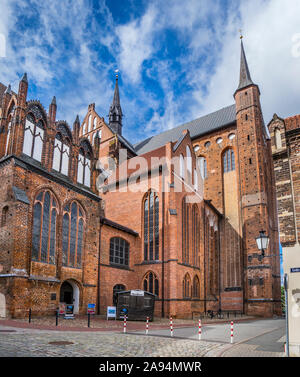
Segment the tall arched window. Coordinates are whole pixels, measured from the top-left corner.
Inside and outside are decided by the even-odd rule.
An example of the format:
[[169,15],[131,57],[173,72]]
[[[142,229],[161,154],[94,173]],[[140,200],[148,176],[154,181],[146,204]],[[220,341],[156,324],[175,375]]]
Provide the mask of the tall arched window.
[[117,237],[115,237],[110,239],[110,263],[113,264],[123,265],[128,266],[129,264],[129,243],[125,240],[121,238]]
[[149,272],[145,275],[143,285],[143,290],[154,294],[158,296],[159,296],[159,283],[158,279],[154,273],[150,272]]
[[93,129],[95,129],[96,128],[97,118],[98,117],[94,117],[93,125]]
[[91,148],[89,143],[85,141],[85,142],[81,144],[81,147],[79,153],[78,160],[77,181],[77,182],[89,187],[91,186],[91,166],[92,154],[90,150]]
[[82,262],[83,245],[84,225],[84,216],[83,211],[81,207],[77,202],[74,201],[64,207],[63,212],[62,237],[62,262],[64,266],[79,268],[81,268]]
[[12,123],[13,122],[9,121],[7,129],[6,147],[5,148],[5,155],[9,154],[9,147],[11,132]]
[[30,114],[28,114],[26,120],[24,134],[23,153],[35,159],[41,163],[43,146],[44,136],[44,125],[42,121],[35,122],[34,117]]
[[229,172],[235,170],[235,157],[234,152],[232,149],[228,149],[224,152],[223,157],[223,169],[224,173]]
[[187,170],[191,175],[192,173],[192,160],[191,151],[189,147],[190,146],[186,146],[186,156],[187,166]]
[[180,172],[178,173],[180,173],[180,177],[184,179],[185,177],[185,171],[184,160],[184,156],[181,154],[179,158],[179,166],[180,164],[179,168]]
[[282,148],[282,144],[281,133],[279,129],[277,127],[275,130],[275,143],[276,149],[278,149]]
[[53,194],[49,191],[41,191],[36,197],[34,202],[33,219],[32,242],[32,260],[46,263],[55,264],[56,236],[56,220],[58,212],[57,203]]
[[202,179],[206,179],[207,177],[207,162],[205,158],[206,157],[201,156],[197,158],[198,165]]
[[198,276],[196,275],[193,280],[193,287],[192,292],[193,290],[192,294],[193,292],[192,296],[198,298],[200,298],[200,284]]
[[183,281],[183,298],[190,298],[191,296],[191,280],[189,274],[187,273],[184,278]]
[[89,115],[88,122],[88,128],[87,132],[90,132],[91,128],[91,125],[92,115]]
[[53,169],[60,172],[65,175],[68,175],[69,166],[70,148],[70,140],[67,138],[63,138],[63,137],[60,132],[56,134],[55,141],[53,159]]
[[186,198],[183,198],[182,205],[182,262],[186,264],[189,264],[189,256],[190,246],[189,227],[189,223],[190,211],[189,206],[186,201]]
[[192,210],[192,231],[193,233],[192,238],[193,246],[192,244],[193,250],[193,265],[199,267],[200,265],[199,261],[200,251],[200,219],[199,212],[198,208],[196,204],[194,204]]
[[157,193],[153,191],[149,191],[144,201],[144,260],[159,260],[159,199]]

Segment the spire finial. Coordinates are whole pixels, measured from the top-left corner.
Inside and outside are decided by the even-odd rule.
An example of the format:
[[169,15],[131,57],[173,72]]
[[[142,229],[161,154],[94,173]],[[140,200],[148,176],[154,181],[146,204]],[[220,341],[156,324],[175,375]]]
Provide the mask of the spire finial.
[[242,29],[239,29],[240,37],[241,41],[243,38]]
[[116,79],[118,79],[118,77],[119,69],[115,69],[115,71],[114,71],[116,75]]

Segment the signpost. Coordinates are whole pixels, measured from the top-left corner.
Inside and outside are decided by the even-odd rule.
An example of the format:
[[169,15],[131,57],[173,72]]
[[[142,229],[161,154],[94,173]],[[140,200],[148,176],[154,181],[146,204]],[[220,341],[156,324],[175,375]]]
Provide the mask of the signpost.
[[74,305],[66,305],[66,309],[64,317],[66,319],[74,319]]
[[284,277],[284,281],[285,299],[285,307],[286,325],[286,352],[288,358],[289,356],[289,334],[288,317],[288,274],[285,273]]
[[114,318],[116,321],[116,307],[114,306],[108,306],[107,309],[107,321],[110,318]]
[[87,309],[87,313],[90,314],[95,314],[95,310],[96,304],[88,304]]

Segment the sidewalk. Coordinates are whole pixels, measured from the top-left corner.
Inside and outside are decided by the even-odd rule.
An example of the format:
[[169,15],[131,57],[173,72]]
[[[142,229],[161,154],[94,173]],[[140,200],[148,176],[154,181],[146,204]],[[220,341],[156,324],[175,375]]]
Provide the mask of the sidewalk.
[[[101,316],[90,317],[90,329],[88,326],[87,316],[76,316],[75,319],[67,319],[59,318],[58,325],[56,327],[56,318],[52,316],[50,317],[33,317],[30,324],[27,319],[0,319],[0,328],[3,326],[12,328],[63,331],[89,331],[93,332],[98,331],[104,331],[116,332],[123,331],[123,321],[117,320],[110,320],[108,321]],[[235,323],[248,321],[259,320],[259,318],[247,316],[239,317],[230,316],[229,318],[219,319],[214,319],[206,318],[202,319],[202,324],[219,324],[234,321]],[[186,319],[173,319],[173,328],[196,327],[198,326],[198,320]],[[149,323],[149,329],[157,330],[169,328],[169,318],[155,318],[154,321]],[[127,321],[127,331],[135,331],[145,329],[145,321]]]

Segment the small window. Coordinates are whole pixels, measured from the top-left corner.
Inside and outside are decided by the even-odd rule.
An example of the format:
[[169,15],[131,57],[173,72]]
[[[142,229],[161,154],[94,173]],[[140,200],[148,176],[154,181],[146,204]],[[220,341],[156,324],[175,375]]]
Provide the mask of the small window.
[[157,296],[159,296],[159,283],[158,279],[154,273],[150,272],[148,272],[145,277],[144,280],[143,285],[144,291],[146,291],[154,294]]
[[110,263],[112,264],[116,264],[120,265],[129,266],[129,243],[123,239],[118,237],[115,237],[110,239]]
[[208,148],[210,147],[211,143],[212,142],[208,141],[204,144],[205,148],[209,149]]
[[199,145],[196,145],[194,148],[194,152],[198,152],[200,148]]
[[228,138],[230,139],[228,140],[233,140],[236,136],[234,133],[230,133],[232,134],[229,134]]
[[223,139],[221,137],[216,139],[217,144],[221,144],[223,141]]
[[2,225],[2,227],[6,225],[7,221],[8,210],[8,206],[5,206],[2,210],[1,227]]
[[202,179],[206,179],[207,177],[207,162],[205,158],[205,157],[202,156],[197,159],[198,165]]

